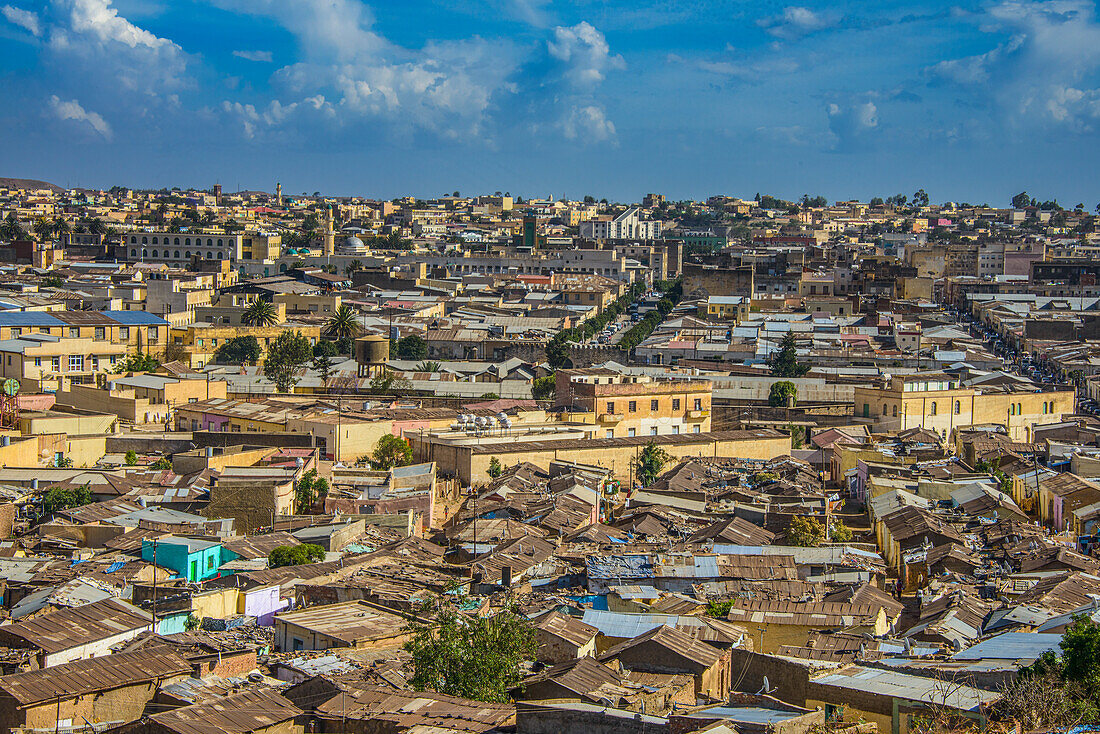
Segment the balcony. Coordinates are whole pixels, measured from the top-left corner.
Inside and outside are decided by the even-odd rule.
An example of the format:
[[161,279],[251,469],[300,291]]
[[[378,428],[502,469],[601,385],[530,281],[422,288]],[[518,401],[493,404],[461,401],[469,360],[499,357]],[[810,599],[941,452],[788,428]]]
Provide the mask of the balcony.
[[701,420],[710,417],[711,411],[708,409],[693,409],[688,411],[688,418],[692,420]]
[[599,416],[600,422],[605,423],[616,423],[624,419],[624,415],[617,413],[604,413]]

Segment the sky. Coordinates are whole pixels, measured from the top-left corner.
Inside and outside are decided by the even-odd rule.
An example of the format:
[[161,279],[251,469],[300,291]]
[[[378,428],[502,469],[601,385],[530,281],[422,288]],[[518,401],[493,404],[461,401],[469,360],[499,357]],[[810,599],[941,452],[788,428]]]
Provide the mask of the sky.
[[927,190],[932,200],[1006,205],[1017,191],[1092,209],[1100,198],[1095,182],[1100,158],[1100,21],[1095,3],[1069,0],[817,2],[795,5],[765,0],[265,0],[0,0],[0,176],[44,179],[63,186],[208,187],[273,190],[373,197],[507,191],[514,195],[637,200],[650,191],[675,199],[765,193],[788,198],[821,194],[833,201]]

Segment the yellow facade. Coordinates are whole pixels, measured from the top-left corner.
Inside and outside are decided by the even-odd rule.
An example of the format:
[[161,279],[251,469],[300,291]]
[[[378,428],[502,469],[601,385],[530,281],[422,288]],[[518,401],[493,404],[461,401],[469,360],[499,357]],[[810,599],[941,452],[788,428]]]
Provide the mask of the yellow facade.
[[[185,355],[181,360],[194,369],[199,369],[211,362],[219,346],[223,345],[231,339],[244,336],[255,336],[263,353],[273,340],[285,330],[300,331],[314,346],[321,337],[322,325],[288,324],[269,326],[270,327],[221,325],[191,325],[184,329],[174,329],[171,336],[173,344],[182,347]],[[259,363],[264,360],[262,353]]]
[[1013,440],[1031,442],[1032,426],[1060,422],[1063,416],[1075,412],[1075,390],[1054,390],[1035,392],[983,392],[979,389],[962,387],[949,375],[934,373],[894,377],[887,387],[863,387],[854,389],[855,417],[873,419],[875,430],[883,432],[922,428],[939,433],[945,439],[950,437],[954,429],[973,425],[992,424],[1005,425]]

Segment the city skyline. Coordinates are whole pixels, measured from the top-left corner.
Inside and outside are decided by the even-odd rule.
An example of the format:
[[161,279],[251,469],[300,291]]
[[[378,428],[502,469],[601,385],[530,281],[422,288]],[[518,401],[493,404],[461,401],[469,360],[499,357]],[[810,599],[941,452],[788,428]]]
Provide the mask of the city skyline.
[[839,200],[927,190],[932,200],[1003,205],[1021,189],[1068,206],[1096,206],[1088,175],[1100,160],[1095,123],[1100,113],[1100,27],[1093,3],[1058,0],[1038,2],[882,4],[871,10],[854,3],[559,3],[523,0],[469,6],[434,0],[416,3],[194,2],[166,4],[148,0],[6,0],[0,7],[0,90],[10,102],[0,114],[9,138],[2,175],[48,180],[62,186],[207,187],[218,181],[228,190],[270,188],[381,198],[506,190],[518,195],[635,200],[652,190],[683,200],[720,192],[750,197],[759,192],[795,199],[805,193]]

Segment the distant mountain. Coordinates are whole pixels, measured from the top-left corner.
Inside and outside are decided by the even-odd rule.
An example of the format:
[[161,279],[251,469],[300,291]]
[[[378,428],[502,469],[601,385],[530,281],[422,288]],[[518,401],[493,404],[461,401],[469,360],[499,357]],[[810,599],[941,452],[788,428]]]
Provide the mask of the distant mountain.
[[57,193],[61,193],[66,190],[51,183],[39,180],[31,179],[0,177],[0,188],[19,189],[50,189]]

